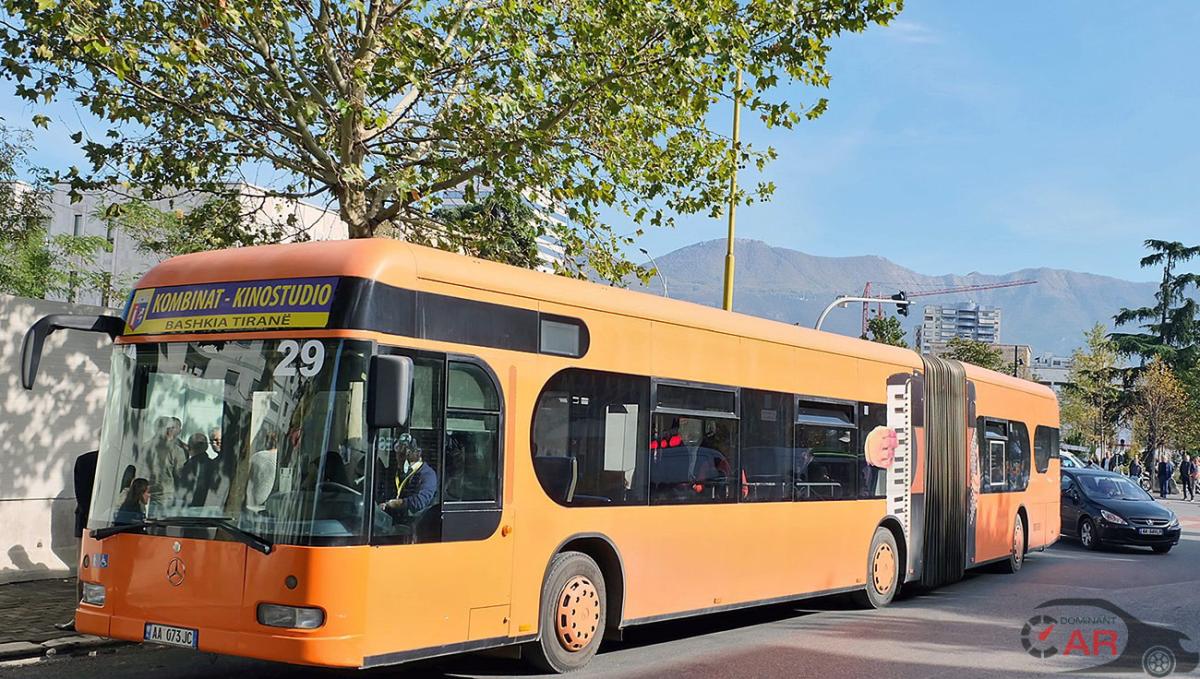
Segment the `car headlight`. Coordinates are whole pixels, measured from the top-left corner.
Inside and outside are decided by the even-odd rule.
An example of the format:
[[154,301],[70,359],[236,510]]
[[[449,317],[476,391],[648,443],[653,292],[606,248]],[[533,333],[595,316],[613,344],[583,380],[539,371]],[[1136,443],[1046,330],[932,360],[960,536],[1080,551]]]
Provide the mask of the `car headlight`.
[[83,603],[99,607],[103,607],[106,602],[106,586],[96,583],[82,582],[82,601]]
[[1180,527],[1180,523],[1179,519],[1177,515],[1172,515],[1172,520],[1168,528],[1176,528]]
[[1101,517],[1106,521],[1110,523],[1123,525],[1127,523],[1123,518],[1107,510],[1101,509]]
[[260,624],[274,627],[298,629],[315,629],[323,625],[325,618],[324,611],[318,608],[300,607],[263,603],[258,605],[257,612],[257,619]]

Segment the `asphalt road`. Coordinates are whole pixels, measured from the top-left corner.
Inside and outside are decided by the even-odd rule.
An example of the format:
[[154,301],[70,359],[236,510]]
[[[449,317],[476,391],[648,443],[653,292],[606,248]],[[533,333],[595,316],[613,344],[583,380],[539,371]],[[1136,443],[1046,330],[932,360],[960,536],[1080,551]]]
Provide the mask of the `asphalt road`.
[[[1078,641],[1094,651],[1095,631],[1111,629],[1118,639],[1115,650],[1122,652],[1135,636],[1128,625],[1095,607],[1070,606],[1038,611],[1038,604],[1060,598],[1104,599],[1145,622],[1187,634],[1183,651],[1200,651],[1200,505],[1169,501],[1184,522],[1184,534],[1177,548],[1165,557],[1134,548],[1089,552],[1066,540],[1046,551],[1033,553],[1017,576],[985,571],[970,574],[963,582],[930,592],[907,594],[882,611],[856,611],[845,599],[833,598],[649,626],[631,631],[624,642],[606,644],[588,668],[572,677],[657,677],[683,675],[695,677],[998,677],[1027,676],[1092,667],[1112,656],[1105,648],[1085,658]],[[531,676],[523,664],[514,659],[473,656],[436,660],[378,671],[340,672],[302,668],[154,647],[131,646],[90,656],[54,658],[18,666],[0,667],[0,675],[27,679],[120,677],[124,679],[211,679],[235,676],[239,679],[376,678],[416,676],[486,677]],[[1057,616],[1055,629],[1035,625],[1027,638],[1036,649],[1054,645],[1060,652],[1048,658],[1035,658],[1022,646],[1022,629],[1028,619],[1043,612]],[[1125,676],[1144,676],[1138,665]],[[1071,631],[1081,632],[1072,648]]]

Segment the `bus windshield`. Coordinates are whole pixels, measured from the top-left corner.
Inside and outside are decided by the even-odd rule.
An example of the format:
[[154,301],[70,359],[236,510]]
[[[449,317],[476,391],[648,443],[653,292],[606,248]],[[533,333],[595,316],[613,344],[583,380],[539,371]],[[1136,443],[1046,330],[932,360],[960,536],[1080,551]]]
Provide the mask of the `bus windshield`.
[[[240,528],[281,544],[344,544],[362,541],[367,494],[367,431],[364,412],[366,375],[371,349],[370,342],[334,339],[282,340],[223,340],[124,345],[114,348],[109,395],[88,528],[97,529],[158,519],[196,526],[195,517],[225,518]],[[195,528],[183,533],[189,537],[220,537],[221,531]],[[166,528],[146,527],[148,533]]]

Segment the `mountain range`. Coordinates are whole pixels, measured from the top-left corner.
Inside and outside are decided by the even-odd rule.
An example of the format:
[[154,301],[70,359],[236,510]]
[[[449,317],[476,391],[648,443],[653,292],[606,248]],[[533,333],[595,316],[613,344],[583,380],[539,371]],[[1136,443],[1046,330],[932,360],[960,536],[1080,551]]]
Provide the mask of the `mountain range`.
[[[736,264],[734,311],[811,327],[825,306],[839,294],[861,295],[866,281],[873,282],[872,294],[889,295],[901,289],[908,292],[1036,279],[1037,284],[964,293],[914,297],[909,318],[900,317],[913,345],[924,305],[970,302],[1001,308],[1000,342],[1031,345],[1035,355],[1048,352],[1064,356],[1082,344],[1082,333],[1098,321],[1111,328],[1113,316],[1123,307],[1151,305],[1156,288],[1154,283],[1128,281],[1101,275],[1050,268],[1025,269],[998,275],[977,273],[930,275],[917,272],[878,256],[824,257],[770,245],[761,241],[740,239],[735,242]],[[657,275],[640,287],[643,291],[712,306],[721,305],[726,241],[714,240],[690,245],[656,258]],[[823,326],[824,330],[858,336],[861,324],[861,304],[852,304],[844,309],[834,309]]]

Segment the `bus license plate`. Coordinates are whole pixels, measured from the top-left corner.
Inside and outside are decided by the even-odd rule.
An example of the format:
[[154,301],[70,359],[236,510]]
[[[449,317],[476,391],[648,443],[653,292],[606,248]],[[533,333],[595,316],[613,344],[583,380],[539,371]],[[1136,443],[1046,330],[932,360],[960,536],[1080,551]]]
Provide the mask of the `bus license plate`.
[[183,628],[151,623],[146,623],[144,629],[144,640],[148,642],[197,649],[198,639],[198,632],[193,629]]
[[1139,528],[1139,534],[1144,535],[1163,535],[1163,529],[1159,528]]

